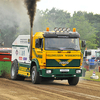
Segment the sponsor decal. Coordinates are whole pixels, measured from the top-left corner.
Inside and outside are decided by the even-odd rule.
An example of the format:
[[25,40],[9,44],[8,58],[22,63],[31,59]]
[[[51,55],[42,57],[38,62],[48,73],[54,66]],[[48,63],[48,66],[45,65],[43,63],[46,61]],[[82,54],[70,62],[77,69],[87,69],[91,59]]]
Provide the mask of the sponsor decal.
[[79,57],[82,55],[66,55],[64,56],[71,57],[77,57],[75,56]]
[[25,56],[25,51],[22,51],[21,54],[23,56]]
[[30,44],[30,39],[28,39],[28,44]]
[[30,72],[30,68],[25,67],[21,66],[19,66],[19,70],[22,71],[26,72]]
[[36,57],[41,58],[42,58],[42,55],[36,55]]
[[22,60],[22,57],[19,57],[19,60]]
[[27,60],[27,57],[23,57],[23,60]]
[[52,57],[52,56],[63,57],[63,55],[56,54],[52,54],[51,56],[51,54],[47,54],[47,56]]
[[18,55],[18,50],[17,51],[16,49],[15,54]]
[[21,56],[25,56],[25,50],[21,49],[20,48],[19,55]]
[[20,66],[19,69],[20,70],[22,71],[26,71],[27,68]]
[[3,60],[11,60],[8,58],[3,58]]
[[[35,49],[33,49],[34,53],[37,58],[42,58],[42,55],[37,55],[35,51]],[[39,53],[41,53],[40,51]]]
[[26,44],[27,43],[27,39],[20,39],[20,43],[22,44]]
[[19,49],[26,49],[24,48],[20,47],[22,48]]

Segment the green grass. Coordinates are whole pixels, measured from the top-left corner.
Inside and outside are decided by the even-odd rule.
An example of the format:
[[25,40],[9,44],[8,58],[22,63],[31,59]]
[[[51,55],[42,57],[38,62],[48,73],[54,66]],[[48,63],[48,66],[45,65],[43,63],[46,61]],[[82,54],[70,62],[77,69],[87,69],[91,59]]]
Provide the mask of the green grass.
[[98,75],[99,77],[98,79],[91,79],[90,77],[92,76],[93,72],[93,70],[89,71],[86,71],[85,75],[86,76],[81,78],[83,79],[95,81],[100,81],[100,77],[100,72],[95,71],[95,75]]

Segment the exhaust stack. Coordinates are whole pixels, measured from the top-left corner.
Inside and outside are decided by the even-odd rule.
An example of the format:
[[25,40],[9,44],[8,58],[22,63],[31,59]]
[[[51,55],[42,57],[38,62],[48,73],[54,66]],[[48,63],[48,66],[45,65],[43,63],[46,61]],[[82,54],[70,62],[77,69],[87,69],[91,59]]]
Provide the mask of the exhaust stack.
[[31,26],[30,38],[30,60],[32,60],[32,51],[33,39],[33,28]]

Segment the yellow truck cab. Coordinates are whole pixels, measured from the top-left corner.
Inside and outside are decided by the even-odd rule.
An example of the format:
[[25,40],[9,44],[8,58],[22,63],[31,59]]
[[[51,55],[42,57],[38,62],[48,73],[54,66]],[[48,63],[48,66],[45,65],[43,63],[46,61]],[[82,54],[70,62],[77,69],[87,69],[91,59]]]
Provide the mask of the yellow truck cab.
[[[81,70],[83,56],[81,52],[80,39],[80,35],[76,30],[74,27],[72,32],[71,30],[70,32],[69,28],[55,28],[55,30],[50,32],[48,27],[47,30],[44,32],[36,32],[34,36],[32,38],[32,60],[30,61],[28,60],[30,52],[28,55],[24,55],[22,58],[20,57],[22,59],[22,63],[19,59],[19,56],[16,60],[15,57],[17,55],[12,55],[13,59],[12,59],[13,61],[11,71],[11,79],[23,79],[26,77],[31,77],[32,83],[36,84],[37,83],[41,83],[39,82],[46,80],[44,81],[62,80],[68,80],[69,85],[77,85],[80,76],[81,78],[82,74],[82,68]],[[13,44],[12,49],[12,51],[18,49],[18,47],[20,52],[20,48],[24,50],[24,49],[28,51],[29,47],[30,46],[25,47],[25,45],[19,45]],[[82,44],[83,48],[85,46],[85,42],[83,41],[82,40]],[[23,57],[25,59],[26,57],[29,62],[26,61],[26,62],[23,61]],[[29,41],[28,37],[25,41]],[[18,68],[14,68],[15,65]],[[23,40],[25,40],[24,38]],[[25,52],[26,54],[26,51]]]

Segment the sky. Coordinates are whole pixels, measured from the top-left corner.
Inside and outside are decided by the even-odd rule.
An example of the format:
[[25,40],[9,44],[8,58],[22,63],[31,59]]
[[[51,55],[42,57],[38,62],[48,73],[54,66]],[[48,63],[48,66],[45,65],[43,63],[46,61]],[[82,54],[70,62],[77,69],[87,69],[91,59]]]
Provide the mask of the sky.
[[95,14],[100,14],[100,0],[40,0],[40,2],[37,2],[37,9],[44,10],[49,9],[49,10],[53,8],[54,7],[58,9],[60,9],[68,12],[72,15],[74,12],[74,11],[78,12],[76,11],[86,11],[87,13],[91,12]]

